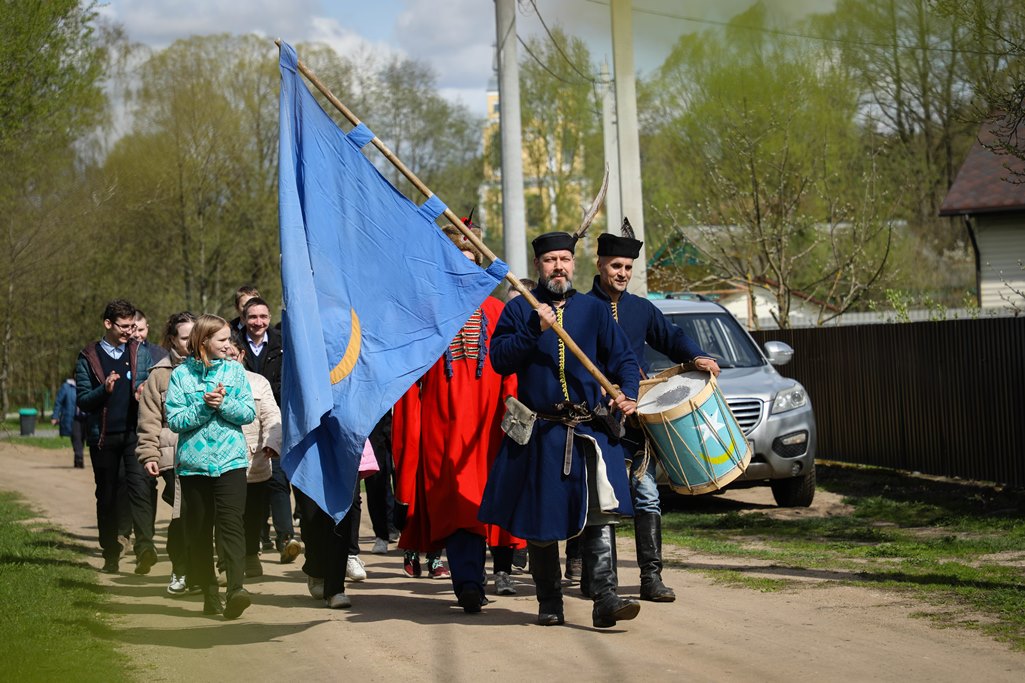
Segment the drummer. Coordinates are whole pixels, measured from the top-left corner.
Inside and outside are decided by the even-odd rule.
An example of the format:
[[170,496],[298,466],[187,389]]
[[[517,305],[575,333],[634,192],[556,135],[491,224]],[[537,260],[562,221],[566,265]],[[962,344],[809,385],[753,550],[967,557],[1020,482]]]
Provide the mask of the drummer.
[[[537,411],[526,445],[506,436],[490,471],[479,514],[481,521],[498,525],[528,542],[529,565],[539,605],[538,623],[545,626],[565,623],[558,541],[580,535],[584,574],[591,581],[592,625],[603,629],[637,616],[640,603],[618,597],[612,525],[631,512],[628,476],[621,459],[622,450],[610,444],[611,425],[595,414],[610,403],[627,415],[635,411],[640,370],[625,336],[603,304],[577,293],[572,286],[576,237],[561,231],[541,235],[532,241],[539,284],[531,293],[542,303],[535,312],[524,296],[509,301],[500,317],[491,344],[491,359],[496,372],[518,375],[518,397],[527,413]],[[551,328],[557,320],[606,378],[623,388],[614,403],[602,396],[601,386]]]
[[[603,301],[610,307],[612,315],[626,334],[645,377],[649,368],[644,353],[644,342],[676,363],[693,363],[696,369],[720,375],[719,365],[678,327],[667,320],[649,300],[626,291],[632,276],[633,262],[639,255],[642,242],[634,238],[628,221],[624,220],[622,237],[607,233],[598,236],[597,274],[589,295]],[[658,602],[671,602],[675,600],[675,592],[663,583],[661,576],[662,565],[661,510],[653,463],[645,462],[644,431],[627,423],[627,435],[621,442],[631,463],[631,492],[633,500],[636,550],[641,580],[640,599]]]

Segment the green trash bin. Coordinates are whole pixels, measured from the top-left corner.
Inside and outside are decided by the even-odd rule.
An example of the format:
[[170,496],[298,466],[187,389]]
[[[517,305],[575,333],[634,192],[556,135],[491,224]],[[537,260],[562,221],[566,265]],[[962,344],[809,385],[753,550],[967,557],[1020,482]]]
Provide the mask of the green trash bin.
[[19,410],[20,426],[20,432],[21,436],[33,436],[35,433],[35,428],[38,411],[32,408],[23,408]]

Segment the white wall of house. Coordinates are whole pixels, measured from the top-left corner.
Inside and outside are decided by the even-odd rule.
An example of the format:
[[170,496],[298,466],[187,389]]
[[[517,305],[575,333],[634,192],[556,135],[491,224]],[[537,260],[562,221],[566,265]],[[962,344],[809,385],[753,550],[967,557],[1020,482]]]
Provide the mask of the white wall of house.
[[1011,214],[976,215],[974,221],[980,266],[980,304],[982,308],[992,308],[1007,307],[1009,298],[1020,307],[1025,306],[1025,301],[1019,293],[1025,292],[1025,273],[1018,261],[1025,262],[1025,213]]
[[[724,295],[717,302],[728,310],[744,325],[750,329],[755,329],[754,319],[758,320],[757,329],[765,329],[777,327],[773,317],[779,310],[775,297],[768,289],[755,286],[754,291],[754,308],[752,312],[747,293],[743,291]],[[810,327],[816,324],[818,317],[818,307],[799,298],[792,298],[789,323],[791,327]]]

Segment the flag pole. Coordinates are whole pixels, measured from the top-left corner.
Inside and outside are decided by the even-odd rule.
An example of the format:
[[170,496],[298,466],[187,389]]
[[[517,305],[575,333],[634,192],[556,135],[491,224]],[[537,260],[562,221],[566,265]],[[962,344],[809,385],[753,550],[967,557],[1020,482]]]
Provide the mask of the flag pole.
[[[622,393],[618,387],[610,382],[586,355],[560,324],[553,323],[552,328],[565,344],[567,349],[577,358],[588,372],[598,381],[609,396],[615,400]],[[375,135],[371,142],[396,168],[409,182],[427,198],[433,197],[434,193]],[[302,61],[297,59],[298,69],[352,125],[357,126],[362,122],[337,98]],[[450,222],[480,253],[493,262],[499,259],[483,241],[474,234],[459,218],[452,210],[446,207],[444,215]],[[542,305],[513,273],[507,272],[505,278],[516,291],[527,299],[535,311]],[[280,50],[282,43],[281,39],[276,39],[275,43]]]

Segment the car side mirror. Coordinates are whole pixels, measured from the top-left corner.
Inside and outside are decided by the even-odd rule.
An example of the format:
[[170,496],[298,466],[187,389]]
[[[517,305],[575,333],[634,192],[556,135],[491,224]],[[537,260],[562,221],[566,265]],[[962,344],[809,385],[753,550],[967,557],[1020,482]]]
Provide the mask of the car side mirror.
[[781,366],[787,364],[792,359],[794,351],[792,347],[785,343],[780,341],[768,341],[764,343],[764,348],[770,363],[775,366]]

